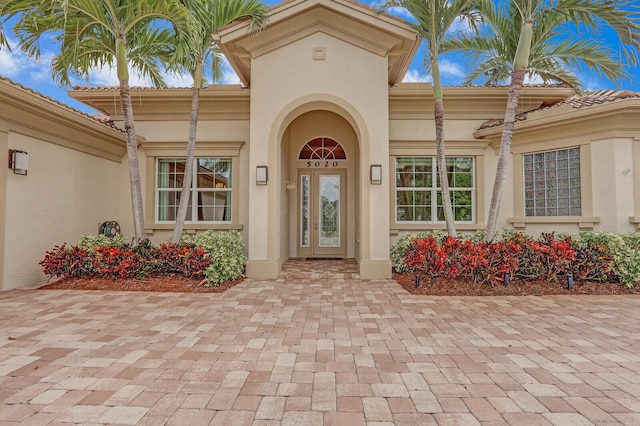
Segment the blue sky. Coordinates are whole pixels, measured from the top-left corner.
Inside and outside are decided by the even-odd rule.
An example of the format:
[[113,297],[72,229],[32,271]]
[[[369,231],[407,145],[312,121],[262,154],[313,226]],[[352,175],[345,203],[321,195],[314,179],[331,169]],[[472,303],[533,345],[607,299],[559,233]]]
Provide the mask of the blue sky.
[[[0,51],[0,75],[1,75],[69,105],[86,112],[95,112],[89,107],[70,98],[66,93],[67,87],[59,87],[51,78],[50,62],[55,53],[51,48],[43,52],[43,56],[39,62],[32,61],[15,47],[12,52],[5,50]],[[440,63],[443,84],[450,86],[460,85],[467,72],[466,63],[459,57],[441,56]],[[424,46],[417,52],[404,81],[431,81],[430,76],[426,74],[423,66]],[[94,72],[89,82],[78,81],[74,84],[104,85],[111,86],[118,85],[114,70],[106,69],[101,69]],[[592,73],[580,73],[579,77],[584,83],[587,89],[595,90],[615,88],[614,84]],[[640,68],[629,69],[633,80],[622,83],[621,88],[632,90],[640,92]],[[190,78],[172,75],[166,75],[167,84],[173,87],[188,87],[192,84]],[[232,69],[227,65],[224,71],[222,83],[235,84],[240,83]],[[133,75],[130,82],[132,86],[149,84],[137,76]],[[608,40],[615,49],[615,38],[609,36]],[[406,19],[409,17],[400,10],[395,13]],[[275,0],[267,0],[265,4],[272,5],[280,2]],[[460,27],[455,30],[465,30]]]

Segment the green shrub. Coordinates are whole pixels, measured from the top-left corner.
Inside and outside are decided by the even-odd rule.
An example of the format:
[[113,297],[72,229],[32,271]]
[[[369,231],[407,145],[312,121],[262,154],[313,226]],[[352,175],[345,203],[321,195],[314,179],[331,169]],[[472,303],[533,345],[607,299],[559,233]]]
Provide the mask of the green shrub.
[[193,235],[183,235],[182,242],[194,245],[201,248],[207,252],[209,256],[210,264],[205,272],[205,276],[209,285],[217,286],[226,281],[231,281],[237,279],[243,275],[247,259],[245,255],[245,246],[240,233],[236,231],[215,232],[210,230],[205,232]]
[[414,239],[418,238],[422,239],[430,237],[434,237],[440,239],[444,234],[437,231],[430,231],[426,232],[422,232],[415,234],[404,234],[398,237],[392,246],[391,251],[391,260],[393,268],[396,272],[401,273],[409,272],[411,268],[405,263],[405,258],[412,244]]
[[98,247],[120,247],[124,246],[127,242],[127,238],[122,235],[116,235],[112,237],[100,234],[96,235],[88,234],[84,234],[80,236],[77,247],[85,249],[94,249]]

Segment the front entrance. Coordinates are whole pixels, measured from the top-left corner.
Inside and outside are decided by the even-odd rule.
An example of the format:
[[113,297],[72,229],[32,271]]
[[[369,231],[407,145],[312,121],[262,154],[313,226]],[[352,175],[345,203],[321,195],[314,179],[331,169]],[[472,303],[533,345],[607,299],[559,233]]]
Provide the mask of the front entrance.
[[298,214],[299,219],[298,242],[298,253],[300,257],[347,257],[346,238],[346,220],[347,212],[345,199],[346,185],[346,171],[342,169],[305,169],[298,172],[299,193]]

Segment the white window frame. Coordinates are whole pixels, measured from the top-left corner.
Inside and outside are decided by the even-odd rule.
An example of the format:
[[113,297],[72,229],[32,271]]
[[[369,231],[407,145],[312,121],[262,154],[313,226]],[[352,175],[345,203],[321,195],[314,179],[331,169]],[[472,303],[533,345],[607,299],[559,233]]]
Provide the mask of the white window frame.
[[[234,157],[228,156],[202,156],[195,157],[192,166],[192,182],[190,191],[191,205],[191,217],[185,218],[185,223],[192,224],[231,224],[233,220],[233,197],[235,196],[233,191],[234,181],[233,177]],[[231,186],[224,188],[197,188],[198,176],[198,160],[202,159],[225,160],[231,164],[231,168],[228,173],[231,179]],[[230,197],[226,197],[229,201],[227,208],[229,209],[228,220],[216,221],[203,221],[197,219],[198,210],[197,205],[199,193],[223,193],[231,193]],[[177,162],[186,162],[186,157],[172,157],[156,157],[155,166],[154,214],[154,219],[157,224],[175,224],[176,220],[160,220],[159,214],[160,192],[173,192],[180,193],[182,188],[159,188],[160,162],[163,160],[173,160]]]
[[[394,209],[393,213],[394,222],[398,224],[444,224],[445,221],[434,220],[422,221],[398,220],[397,212],[398,210],[398,191],[422,191],[431,193],[431,218],[437,218],[438,207],[437,202],[437,196],[441,189],[440,187],[436,186],[438,181],[437,170],[437,157],[429,156],[401,155],[397,155],[394,161],[394,175],[393,186],[394,184],[393,201]],[[397,168],[399,159],[419,159],[430,159],[432,163],[431,169],[432,179],[432,187],[417,188],[413,187],[399,188],[397,185]],[[469,158],[472,162],[472,186],[459,188],[455,187],[449,187],[450,193],[454,191],[463,191],[470,192],[471,198],[471,219],[468,221],[455,221],[456,224],[474,224],[476,216],[476,160],[475,156],[467,155],[446,156],[447,159],[462,158]]]

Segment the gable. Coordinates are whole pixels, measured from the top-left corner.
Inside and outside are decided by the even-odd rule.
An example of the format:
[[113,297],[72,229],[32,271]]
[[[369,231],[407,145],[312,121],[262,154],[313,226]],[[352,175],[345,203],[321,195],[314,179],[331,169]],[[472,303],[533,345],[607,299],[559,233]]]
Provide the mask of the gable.
[[402,80],[420,43],[420,38],[408,23],[375,10],[364,4],[345,0],[294,0],[275,6],[269,13],[269,25],[265,30],[253,35],[247,34],[249,21],[241,21],[221,29],[215,37],[218,44],[245,86],[249,86],[251,81],[251,61],[257,58],[316,33],[321,32],[382,57],[386,57],[388,61],[388,83],[393,86]]

